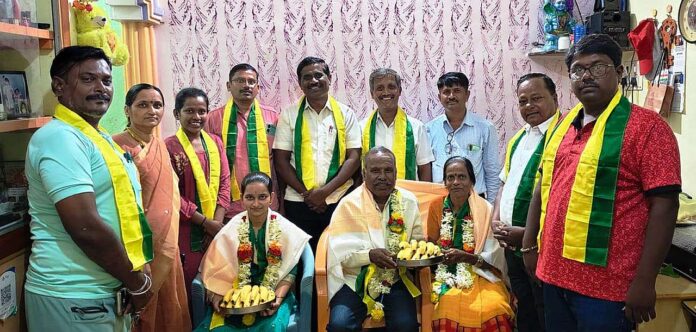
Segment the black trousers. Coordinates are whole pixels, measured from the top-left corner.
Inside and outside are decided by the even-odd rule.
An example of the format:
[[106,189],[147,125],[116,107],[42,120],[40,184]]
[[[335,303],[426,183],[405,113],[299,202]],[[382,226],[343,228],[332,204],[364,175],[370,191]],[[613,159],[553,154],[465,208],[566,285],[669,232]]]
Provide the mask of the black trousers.
[[336,208],[337,204],[330,204],[324,213],[319,214],[313,211],[303,202],[296,202],[285,200],[284,202],[285,214],[286,218],[312,237],[309,241],[309,243],[313,251],[316,252],[316,248],[320,237],[325,228],[329,225],[330,220],[333,213]]
[[[357,332],[362,331],[362,325],[363,321],[368,315],[367,308],[363,302],[361,297],[346,285],[343,285],[330,301],[330,317],[326,330],[329,332],[339,331],[344,332],[352,331]],[[392,286],[390,293],[382,296],[380,300],[384,306],[385,320],[386,326],[384,330],[388,331],[409,332],[417,332],[419,328],[417,317],[416,302],[402,282],[400,281]]]
[[[309,243],[316,258],[316,248],[320,237],[325,228],[329,225],[333,213],[336,208],[337,204],[330,204],[324,213],[319,214],[313,211],[303,202],[296,202],[285,200],[284,203],[285,213],[285,217],[301,229],[311,236]],[[317,300],[316,288],[312,294],[312,306],[314,309],[312,313],[312,331],[317,331],[317,321],[316,316]],[[314,269],[314,266],[308,267],[301,266],[302,269],[307,268]]]
[[517,299],[517,309],[516,324],[518,332],[535,332],[544,331],[544,314],[543,291],[542,287],[534,283],[531,277],[527,274],[522,258],[517,256],[513,251],[506,249],[505,254],[512,291]]

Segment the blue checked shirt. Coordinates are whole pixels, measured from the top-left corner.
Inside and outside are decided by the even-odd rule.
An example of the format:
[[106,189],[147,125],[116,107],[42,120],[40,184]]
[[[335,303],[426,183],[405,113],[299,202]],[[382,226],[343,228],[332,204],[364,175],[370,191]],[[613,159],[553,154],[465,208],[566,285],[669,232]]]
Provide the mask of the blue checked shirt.
[[445,114],[440,115],[426,124],[427,131],[435,160],[432,167],[433,182],[443,183],[443,166],[447,159],[456,155],[463,156],[470,160],[473,165],[476,180],[475,189],[477,193],[485,193],[487,201],[494,203],[500,184],[499,175],[501,169],[498,150],[498,134],[492,123],[471,111],[467,111],[463,124],[455,131],[450,124]]

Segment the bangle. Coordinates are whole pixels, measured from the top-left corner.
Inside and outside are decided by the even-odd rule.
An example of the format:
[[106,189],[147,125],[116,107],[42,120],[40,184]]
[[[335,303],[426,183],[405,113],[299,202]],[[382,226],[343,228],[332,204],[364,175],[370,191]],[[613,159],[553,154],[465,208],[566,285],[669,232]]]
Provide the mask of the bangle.
[[128,293],[131,295],[135,296],[142,295],[146,293],[151,289],[152,285],[152,281],[150,277],[146,274],[144,274],[145,280],[144,284],[139,289],[135,291],[131,291],[130,289],[127,289]]
[[520,252],[524,254],[524,253],[528,253],[532,251],[536,251],[538,249],[538,245],[534,245],[534,246],[526,248],[520,248]]
[[199,225],[202,226],[206,223],[207,219],[207,217],[204,217],[204,218],[201,224]]

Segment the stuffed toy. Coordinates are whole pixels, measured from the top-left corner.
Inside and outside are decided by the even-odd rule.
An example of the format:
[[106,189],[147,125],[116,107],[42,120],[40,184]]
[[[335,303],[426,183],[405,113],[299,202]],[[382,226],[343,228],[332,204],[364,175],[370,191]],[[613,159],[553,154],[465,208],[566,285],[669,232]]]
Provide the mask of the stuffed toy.
[[111,27],[109,18],[106,15],[105,10],[88,0],[75,0],[72,5],[76,20],[77,40],[77,45],[91,46],[103,49],[105,53],[111,60],[114,66],[121,66],[127,63],[129,57],[129,53],[126,46]]

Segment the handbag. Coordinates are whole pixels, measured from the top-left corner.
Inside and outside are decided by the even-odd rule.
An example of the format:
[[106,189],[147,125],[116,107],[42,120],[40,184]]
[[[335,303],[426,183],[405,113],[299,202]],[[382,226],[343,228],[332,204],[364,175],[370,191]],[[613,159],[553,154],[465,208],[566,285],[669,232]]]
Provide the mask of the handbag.
[[[674,87],[667,84],[660,84],[659,79],[663,66],[663,58],[661,58],[659,62],[659,67],[655,76],[654,81],[650,83],[643,107],[650,109],[656,112],[666,119],[668,118],[671,112],[671,107],[674,94]],[[664,52],[662,56],[664,58]]]
[[653,83],[649,86],[648,91],[643,107],[650,109],[660,114],[664,118],[668,118],[671,111],[672,102],[674,95],[674,88],[667,84]]

